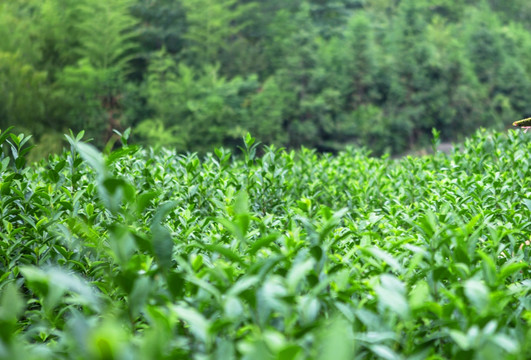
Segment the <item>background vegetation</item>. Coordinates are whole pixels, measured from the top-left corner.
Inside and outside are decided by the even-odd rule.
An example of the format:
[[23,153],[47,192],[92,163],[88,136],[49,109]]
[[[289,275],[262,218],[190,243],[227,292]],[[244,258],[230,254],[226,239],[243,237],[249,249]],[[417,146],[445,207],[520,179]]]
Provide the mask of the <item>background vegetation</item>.
[[526,0],[401,0],[277,0],[261,1],[239,0],[9,0],[0,4],[0,129],[14,124],[19,131],[34,134],[39,155],[62,146],[62,133],[84,129],[100,148],[109,140],[113,129],[132,127],[135,141],[156,145],[176,146],[179,150],[202,151],[221,145],[230,148],[248,130],[263,142],[292,147],[305,146],[329,151],[341,150],[347,145],[366,145],[378,153],[387,151],[398,153],[425,141],[433,127],[440,128],[442,139],[454,139],[480,126],[500,128],[531,113],[531,3]]

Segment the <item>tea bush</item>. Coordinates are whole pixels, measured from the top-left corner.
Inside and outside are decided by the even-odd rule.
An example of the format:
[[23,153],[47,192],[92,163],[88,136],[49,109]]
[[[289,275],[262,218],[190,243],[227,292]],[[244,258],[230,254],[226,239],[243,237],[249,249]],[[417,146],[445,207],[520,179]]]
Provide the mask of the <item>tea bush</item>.
[[529,135],[512,131],[505,134],[480,131],[450,154],[436,153],[425,157],[373,158],[367,151],[351,149],[333,156],[306,149],[288,152],[274,147],[259,148],[252,137],[246,136],[241,157],[219,148],[201,160],[196,154],[181,154],[165,149],[155,151],[127,144],[128,133],[122,134],[122,148],[101,153],[82,141],[83,134],[67,136],[71,149],[32,166],[25,166],[28,136],[0,132],[5,151],[0,164],[0,358],[5,359],[494,359],[531,359],[531,287],[530,270],[531,184]]

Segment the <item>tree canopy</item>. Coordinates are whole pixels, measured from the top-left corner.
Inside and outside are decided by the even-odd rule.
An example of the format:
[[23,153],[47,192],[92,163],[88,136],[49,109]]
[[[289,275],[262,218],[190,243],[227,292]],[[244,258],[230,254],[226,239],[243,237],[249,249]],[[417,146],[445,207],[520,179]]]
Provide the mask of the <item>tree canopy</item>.
[[527,21],[531,13],[529,1],[472,0],[468,1],[436,0],[371,1],[355,0],[280,0],[265,1],[231,0],[14,0],[0,3],[0,112],[0,129],[14,124],[20,132],[33,133],[39,155],[51,151],[64,132],[84,130],[100,148],[118,131],[131,127],[135,141],[151,145],[175,146],[179,151],[205,151],[216,146],[234,147],[240,137],[249,131],[262,142],[288,147],[308,146],[324,151],[337,151],[351,145],[368,147],[375,153],[400,153],[426,142],[433,128],[440,129],[443,139],[455,140],[479,127],[503,128],[517,119],[531,115],[531,26]]

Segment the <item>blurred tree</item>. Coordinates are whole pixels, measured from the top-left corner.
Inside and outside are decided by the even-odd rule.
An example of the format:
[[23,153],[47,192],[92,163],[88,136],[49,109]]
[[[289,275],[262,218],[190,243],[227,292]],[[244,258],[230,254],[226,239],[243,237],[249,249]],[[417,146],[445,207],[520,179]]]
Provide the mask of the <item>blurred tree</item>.
[[245,115],[244,124],[245,129],[249,131],[263,143],[270,144],[287,145],[288,141],[288,137],[285,130],[285,99],[289,97],[280,88],[275,77],[269,77],[255,94],[249,98],[248,104],[244,107],[248,109]]
[[71,50],[80,58],[76,64],[64,67],[62,71],[58,76],[56,98],[61,105],[65,112],[63,116],[76,120],[70,124],[77,130],[85,129],[88,136],[93,136],[97,145],[101,145],[111,137],[113,129],[119,129],[123,127],[121,100],[127,75],[130,70],[129,63],[134,56],[137,48],[134,39],[136,35],[133,30],[137,22],[128,11],[133,0],[86,0],[78,3],[77,8],[81,15],[82,20],[76,27],[79,35],[77,47]]
[[0,2],[0,129],[14,124],[18,131],[30,132],[39,134],[52,124],[46,115],[51,90],[47,80],[48,73],[38,67],[43,58],[42,49],[42,40],[39,36],[39,29],[34,24],[34,14],[41,12],[42,2],[34,0],[16,1]]
[[420,128],[425,135],[431,138],[431,127],[442,129],[441,137],[445,140],[455,138],[460,134],[474,131],[477,127],[485,125],[486,118],[482,110],[487,99],[487,93],[481,85],[474,71],[474,66],[468,58],[464,45],[457,39],[457,35],[461,32],[460,28],[448,24],[443,18],[435,17],[426,29],[426,40],[432,46],[429,64],[430,70],[430,77],[432,78],[430,106],[426,109],[425,116],[433,121],[420,124]]
[[496,15],[487,10],[479,11],[475,10],[470,12],[470,17],[465,30],[468,38],[467,45],[469,52],[469,57],[474,65],[475,70],[479,80],[483,83],[493,83],[497,72],[503,62],[504,55],[502,38],[499,32],[501,25]]
[[79,10],[79,5],[87,1],[85,0],[46,0],[42,2],[42,6],[38,15],[33,17],[33,22],[42,42],[41,50],[43,55],[42,65],[47,71],[50,77],[50,81],[55,81],[57,76],[65,66],[73,65],[79,60],[80,55],[76,50],[80,45],[81,30],[79,24],[84,21],[85,14]]
[[181,53],[185,45],[185,40],[183,37],[187,30],[186,25],[186,16],[182,1],[176,0],[137,0],[131,4],[131,14],[139,20],[137,26],[136,32],[139,49],[137,56],[132,62],[134,71],[131,77],[135,80],[143,80],[150,58],[160,50],[164,48],[167,53],[176,56]]
[[274,142],[293,147],[303,145],[334,152],[351,144],[368,145],[378,153],[385,151],[400,152],[429,139],[432,127],[440,128],[443,139],[453,139],[480,126],[503,126],[516,118],[530,115],[531,60],[531,31],[525,15],[531,11],[528,1],[469,0],[465,1],[441,0],[344,0],[12,0],[0,3],[0,126],[16,124],[34,132],[36,140],[51,143],[68,128],[85,129],[100,147],[112,133],[110,129],[132,125],[143,141],[178,146],[184,150],[204,150],[216,145],[234,145],[235,139],[249,129],[264,142]]
[[502,65],[497,76],[493,93],[495,97],[503,96],[510,104],[510,109],[509,113],[501,117],[503,119],[503,123],[511,123],[511,119],[522,117],[522,115],[531,114],[531,83],[530,78],[521,64],[515,58],[507,58]]
[[[208,150],[215,146],[220,146],[234,138],[239,138],[245,133],[238,115],[241,102],[240,89],[244,88],[246,81],[240,78],[235,78],[229,81],[219,75],[219,67],[207,65],[200,72],[182,63],[178,64],[162,50],[149,67],[147,88],[148,98],[148,104],[153,110],[153,117],[142,122],[137,129],[137,135],[145,140],[155,140],[159,143],[176,146],[184,150],[191,148],[204,151]],[[167,129],[164,131],[147,131],[151,129]],[[171,133],[171,138],[164,133],[167,130]]]
[[313,24],[319,28],[320,35],[327,38],[333,35],[338,35],[346,23],[347,19],[351,16],[353,10],[362,8],[364,1],[362,0],[308,0],[309,8]]
[[321,58],[328,53],[325,77],[332,80],[328,85],[328,87],[340,90],[340,96],[334,103],[338,104],[335,116],[335,129],[328,138],[337,143],[334,147],[339,149],[350,144],[357,144],[371,147],[379,152],[387,147],[391,136],[387,128],[388,124],[379,106],[382,99],[382,82],[385,78],[382,67],[384,61],[381,52],[376,43],[374,26],[366,11],[358,11],[349,19],[341,37],[333,38],[328,42],[329,50],[321,54]]
[[386,114],[391,115],[393,119],[389,130],[393,135],[392,151],[403,151],[414,144],[420,137],[420,130],[414,125],[429,122],[426,126],[433,126],[432,119],[425,117],[425,108],[432,89],[433,80],[430,76],[429,58],[433,49],[423,36],[426,30],[427,24],[425,18],[425,13],[427,9],[425,1],[406,0],[401,2],[397,10],[397,14],[385,39],[387,48],[390,54],[388,59],[390,63],[386,70],[390,79],[389,92],[384,110]]
[[504,47],[507,54],[517,60],[524,68],[528,76],[531,76],[531,32],[525,29],[524,25],[522,24],[511,22],[501,29]]
[[212,64],[216,63],[223,50],[227,48],[228,42],[235,36],[248,24],[238,21],[247,10],[254,6],[254,3],[248,3],[243,5],[239,5],[237,0],[187,0],[183,2],[186,13],[187,32],[184,36],[189,43],[185,51],[190,64],[198,65],[199,68],[203,64]]
[[347,145],[353,145],[362,146],[372,150],[376,155],[380,155],[386,152],[392,152],[392,148],[399,139],[395,139],[390,130],[393,124],[393,118],[385,116],[382,110],[377,106],[370,103],[365,105],[360,105],[351,111],[340,114],[340,120],[338,123],[337,135],[343,134],[337,138],[343,140],[341,144],[343,147]]
[[344,46],[348,52],[348,58],[346,59],[347,75],[350,81],[349,88],[346,94],[349,100],[349,107],[355,110],[358,106],[378,101],[380,97],[377,86],[377,78],[379,70],[378,63],[381,57],[376,46],[374,35],[374,31],[372,23],[366,12],[359,12],[352,16],[349,20],[344,36],[345,41]]
[[324,116],[321,102],[315,99],[319,92],[318,85],[314,80],[318,38],[317,29],[313,27],[308,4],[303,4],[298,12],[294,15],[285,10],[277,12],[275,19],[271,25],[272,45],[268,50],[278,61],[272,65],[277,69],[275,75],[279,82],[280,89],[287,95],[285,101],[286,106],[285,111],[287,119],[286,126],[290,139],[290,144],[297,147],[303,144],[313,147],[318,146],[321,140],[322,123],[319,122],[328,120],[328,116]]
[[345,119],[341,115],[345,110],[348,99],[348,94],[351,88],[351,80],[349,76],[348,70],[351,60],[349,56],[348,46],[344,38],[340,36],[334,36],[327,40],[323,38],[316,38],[316,44],[315,59],[316,63],[311,74],[311,80],[310,87],[315,94],[311,100],[314,111],[318,116],[317,121],[321,128],[321,147],[334,151],[341,149],[343,146],[343,142],[353,138],[355,134],[349,132],[345,132],[345,128],[339,123]]
[[46,85],[46,73],[35,69],[32,65],[24,62],[21,55],[16,53],[4,52],[0,52],[0,128],[5,128],[10,125],[16,125],[19,131],[42,132],[47,122],[45,117],[48,94],[49,90]]
[[34,65],[41,61],[42,57],[41,49],[42,43],[40,36],[39,28],[34,25],[35,14],[39,14],[42,4],[40,0],[26,0],[24,1],[4,1],[0,2],[0,51],[13,53],[17,53],[20,60],[25,63]]
[[506,20],[520,22],[529,29],[531,29],[531,25],[528,20],[531,16],[531,3],[527,0],[513,0],[509,1],[503,0],[488,0],[490,6],[493,11],[501,15],[502,18]]
[[430,16],[432,20],[434,17],[443,19],[448,22],[460,22],[466,12],[466,8],[468,5],[466,1],[444,0],[429,0],[428,7],[429,11],[426,15]]
[[75,51],[83,58],[88,59],[93,66],[100,69],[108,69],[114,72],[117,80],[122,81],[126,73],[130,61],[136,54],[137,46],[133,40],[137,35],[133,30],[138,21],[130,14],[129,9],[134,0],[91,0],[85,3],[79,2],[79,9],[82,13],[83,21],[78,24],[79,33],[79,46]]
[[491,114],[491,118],[488,122],[502,128],[512,121],[511,119],[526,116],[531,113],[530,75],[528,71],[529,61],[528,57],[531,51],[529,33],[525,37],[513,25],[509,36],[508,27],[503,26],[496,13],[492,12],[484,3],[480,9],[470,9],[469,21],[466,26],[466,31],[470,58],[474,65],[477,76],[483,84],[488,96],[487,104]]

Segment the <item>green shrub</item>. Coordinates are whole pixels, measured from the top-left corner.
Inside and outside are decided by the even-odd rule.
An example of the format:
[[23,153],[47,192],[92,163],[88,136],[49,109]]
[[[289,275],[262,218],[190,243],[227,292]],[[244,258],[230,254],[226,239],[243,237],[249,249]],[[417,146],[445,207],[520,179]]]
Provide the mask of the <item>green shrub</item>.
[[0,358],[11,359],[310,359],[528,359],[531,355],[530,266],[531,186],[529,135],[512,131],[506,134],[479,132],[450,154],[437,153],[427,157],[373,158],[363,151],[350,149],[331,157],[306,149],[288,152],[272,147],[260,149],[251,135],[245,138],[242,157],[233,160],[230,152],[220,148],[200,159],[196,154],[179,154],[174,151],[145,149],[127,144],[128,132],[121,134],[122,148],[105,155],[81,141],[83,134],[67,136],[71,149],[28,168],[25,164],[25,136],[0,132],[0,143],[6,143],[9,154],[0,158]]

